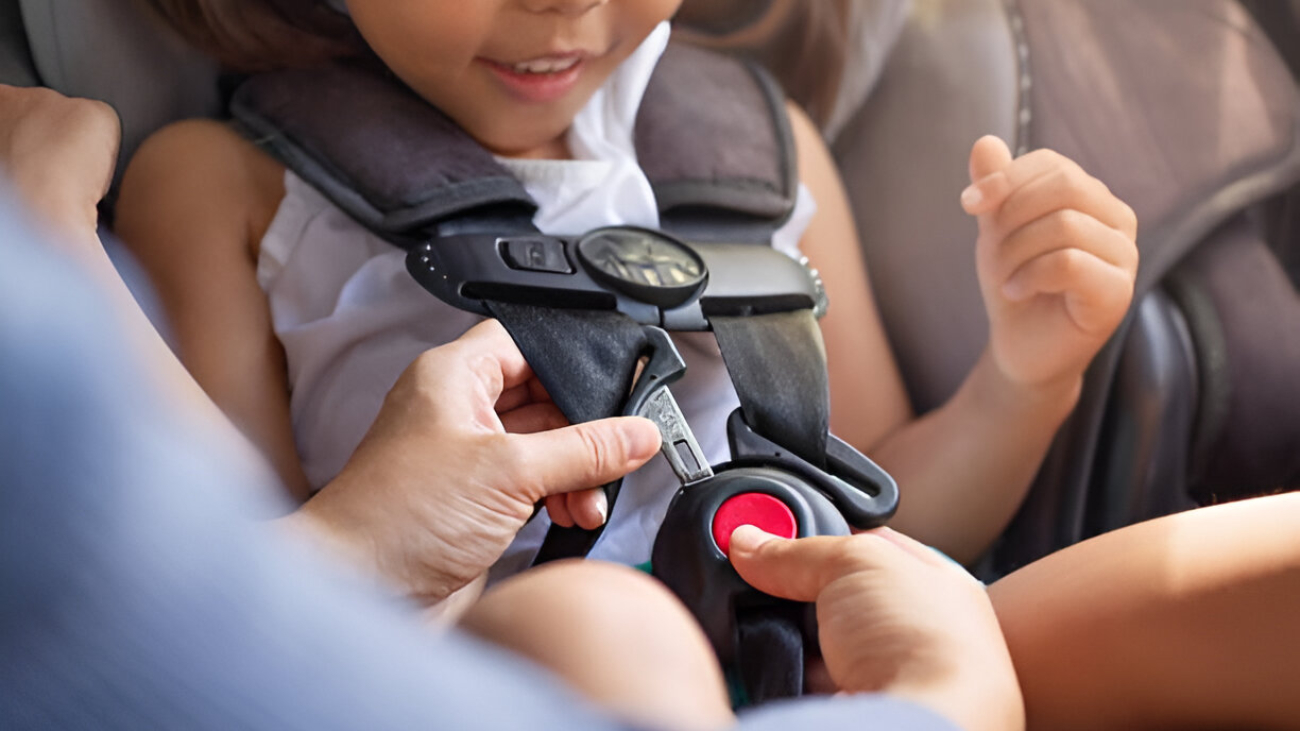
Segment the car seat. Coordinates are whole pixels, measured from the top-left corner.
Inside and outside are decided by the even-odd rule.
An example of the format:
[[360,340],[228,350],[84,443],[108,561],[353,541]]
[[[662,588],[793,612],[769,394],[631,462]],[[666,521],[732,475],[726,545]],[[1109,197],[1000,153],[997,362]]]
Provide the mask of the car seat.
[[[1064,424],[1021,511],[987,561],[984,572],[993,577],[1089,535],[1214,499],[1300,485],[1300,400],[1291,386],[1300,370],[1300,300],[1257,225],[1258,206],[1291,188],[1300,174],[1297,88],[1277,52],[1240,4],[1223,0],[1189,0],[1137,3],[1114,0],[919,0],[878,86],[834,145],[856,212],[877,298],[914,405],[920,412],[946,401],[982,350],[988,332],[971,263],[975,226],[950,202],[967,181],[963,152],[980,133],[997,132],[1021,150],[1048,146],[1074,159],[1106,183],[1138,212],[1141,265],[1131,314],[1088,371],[1081,403]],[[1245,290],[1273,310],[1273,317],[1227,333],[1212,313],[1241,318],[1228,292]],[[1235,281],[1214,263],[1252,261]],[[1293,252],[1300,242],[1282,241],[1273,244]]]
[[[1278,206],[1300,175],[1297,89],[1280,55],[1240,3],[1229,0],[898,0],[900,28],[883,36],[869,73],[849,74],[831,141],[854,207],[880,310],[915,409],[921,413],[947,400],[983,349],[988,334],[973,268],[974,223],[957,207],[969,146],[981,133],[998,133],[1020,151],[1042,146],[1059,149],[1106,182],[1140,214],[1142,262],[1132,313],[1086,375],[1084,397],[1059,434],[1021,511],[980,569],[987,579],[1095,533],[1226,496],[1295,486],[1300,480],[1300,431],[1291,415],[1300,414],[1300,388],[1279,390],[1300,367],[1300,328],[1294,284],[1280,264],[1300,248],[1285,237],[1270,239],[1266,206]],[[215,67],[129,5],[111,0],[0,0],[6,31],[18,7],[30,44],[29,77],[68,93],[104,99],[119,109],[124,125],[123,161],[149,131],[172,119],[213,114],[219,106]],[[1234,293],[1245,289],[1270,318],[1234,309]],[[3,59],[22,56],[23,33],[6,40]],[[890,3],[866,0],[855,7],[876,10]],[[1227,271],[1247,281],[1224,281]]]

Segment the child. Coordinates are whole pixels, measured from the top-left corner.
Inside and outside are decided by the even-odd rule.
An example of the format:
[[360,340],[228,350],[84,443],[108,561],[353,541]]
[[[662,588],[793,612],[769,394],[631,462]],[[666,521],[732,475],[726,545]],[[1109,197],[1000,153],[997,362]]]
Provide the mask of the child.
[[[850,214],[832,162],[811,122],[791,107],[803,193],[774,245],[793,254],[798,246],[821,271],[835,304],[822,323],[830,366],[835,432],[882,462],[908,492],[894,525],[964,560],[981,553],[1014,513],[1057,427],[1076,402],[1084,368],[1124,316],[1137,268],[1133,211],[1070,161],[1044,150],[1014,160],[1001,140],[983,138],[971,153],[972,182],[961,203],[981,223],[975,258],[992,328],[988,350],[947,406],[914,419],[874,309]],[[210,394],[268,455],[291,491],[301,498],[328,483],[354,449],[398,373],[422,351],[456,336],[476,320],[435,300],[405,274],[402,252],[365,231],[284,168],[223,125],[189,121],[164,130],[142,149],[125,177],[119,208],[119,229],[152,273],[176,329],[181,357]],[[234,66],[254,70],[373,52],[396,76],[500,157],[541,205],[534,223],[546,233],[568,234],[610,223],[655,225],[657,215],[630,143],[637,104],[668,35],[666,24],[679,0],[350,0],[347,17],[309,0],[152,0],[175,25]],[[735,404],[722,363],[707,337],[678,338],[690,369],[675,392],[711,460],[725,456],[722,421]],[[628,478],[618,513],[592,556],[628,563],[644,561],[674,482],[660,462]],[[1044,615],[1024,610],[1039,599],[1032,592],[995,591],[1024,632],[1008,631],[1014,649],[1044,679],[1070,670],[1051,664],[1050,632],[1034,633]],[[607,519],[599,491],[547,501],[551,520],[593,528]],[[1067,709],[1040,719],[1047,726],[1074,719],[1071,684],[1033,685],[1029,706]],[[535,520],[493,571],[506,576],[528,564],[545,525]],[[524,613],[537,605],[524,597],[515,602],[516,633],[545,632],[563,618]],[[572,668],[561,647],[536,652],[546,662]],[[1257,709],[1262,696],[1246,693],[1228,710]],[[1153,604],[1174,613],[1183,597],[1172,592]],[[1037,586],[1051,585],[1060,571],[1039,571]],[[1282,515],[1295,515],[1296,501],[1277,502]],[[573,591],[558,570],[554,592]],[[1187,692],[1185,707],[1193,709],[1204,694]]]

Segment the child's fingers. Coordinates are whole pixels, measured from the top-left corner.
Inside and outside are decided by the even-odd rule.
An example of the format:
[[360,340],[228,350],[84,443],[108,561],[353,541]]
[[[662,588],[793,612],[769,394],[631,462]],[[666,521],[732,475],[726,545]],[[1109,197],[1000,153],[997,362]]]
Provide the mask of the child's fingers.
[[550,518],[553,523],[562,527],[569,528],[574,526],[575,522],[569,510],[566,493],[547,496],[545,500],[545,505]]
[[973,183],[1007,167],[1013,160],[1012,154],[1006,143],[1000,138],[995,135],[985,135],[975,142],[972,148],[969,161],[970,178]]
[[1070,318],[1081,331],[1090,334],[1108,334],[1123,316],[1132,295],[1133,279],[1129,273],[1080,249],[1070,248],[1053,251],[1029,261],[1013,274],[1002,287],[1003,293],[1012,301],[1021,301],[1039,294],[1064,294],[1066,309]]
[[1012,192],[1038,178],[1062,168],[1079,167],[1075,162],[1052,150],[1040,149],[1026,154],[1016,159],[1001,169],[974,181],[962,194],[962,203],[968,214],[981,216],[981,224],[985,222],[983,215],[997,209]]
[[984,256],[992,256],[994,281],[1004,282],[1025,263],[1052,251],[1072,248],[1079,249],[1121,269],[1132,272],[1136,270],[1138,254],[1135,244],[1126,235],[1088,215],[1072,209],[1066,209],[1052,212],[1017,229],[1000,241],[993,239],[981,241],[980,246],[991,247]]
[[1101,181],[1085,172],[1075,164],[1056,168],[1026,182],[1011,192],[995,215],[993,229],[994,234],[1011,232],[1056,210],[1074,209],[1090,216],[1134,239],[1136,235],[1137,223],[1136,215],[1130,207],[1111,193]]
[[608,513],[608,503],[605,491],[601,488],[596,488],[565,494],[568,512],[574,523],[587,530],[594,530],[605,523]]
[[961,203],[966,212],[972,215],[979,215],[996,208],[1010,191],[1006,177],[1000,173],[1013,162],[1012,154],[1004,141],[994,135],[988,135],[979,139],[972,148],[969,163],[969,170],[972,184],[961,193]]

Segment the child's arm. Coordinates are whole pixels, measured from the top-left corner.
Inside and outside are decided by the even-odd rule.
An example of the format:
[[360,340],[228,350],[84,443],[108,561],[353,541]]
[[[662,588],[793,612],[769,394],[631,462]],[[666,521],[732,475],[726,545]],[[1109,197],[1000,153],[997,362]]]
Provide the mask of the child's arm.
[[283,196],[283,168],[222,124],[209,121],[192,121],[171,125],[150,138],[133,159],[124,178],[118,206],[117,231],[144,265],[157,289],[175,334],[180,359],[210,397],[268,458],[291,493],[303,500],[308,491],[292,435],[283,351],[273,333],[265,297],[255,277],[259,243]]
[[812,125],[798,112],[794,115],[802,178],[817,199],[819,211],[800,245],[821,272],[831,299],[830,313],[823,321],[833,398],[832,425],[837,434],[865,451],[896,477],[904,493],[893,526],[962,560],[974,560],[1003,529],[1018,508],[1058,427],[1077,402],[1083,370],[1123,317],[1130,300],[1137,259],[1133,212],[1074,164],[1053,152],[1037,152],[1013,162],[1003,143],[991,137],[978,142],[972,154],[972,176],[984,200],[965,194],[967,210],[979,216],[981,233],[976,249],[977,268],[991,323],[990,344],[956,394],[943,406],[919,419],[913,416],[873,304],[852,218],[834,164]]

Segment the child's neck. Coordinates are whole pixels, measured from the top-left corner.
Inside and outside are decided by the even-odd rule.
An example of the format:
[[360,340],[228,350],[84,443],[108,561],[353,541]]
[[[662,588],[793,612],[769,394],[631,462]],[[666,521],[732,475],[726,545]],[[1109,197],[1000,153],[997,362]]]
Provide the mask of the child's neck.
[[567,133],[543,145],[533,149],[510,153],[501,156],[515,159],[564,160],[572,160],[573,156],[567,142]]

